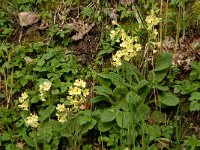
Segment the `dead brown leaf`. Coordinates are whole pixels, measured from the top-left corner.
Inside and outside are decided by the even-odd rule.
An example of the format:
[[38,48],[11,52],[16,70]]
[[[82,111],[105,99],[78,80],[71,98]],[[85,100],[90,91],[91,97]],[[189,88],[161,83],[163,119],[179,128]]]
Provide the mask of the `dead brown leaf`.
[[82,37],[87,34],[95,25],[95,23],[89,24],[91,25],[84,24],[84,22],[80,21],[80,20],[76,22],[74,19],[72,24],[69,24],[72,28],[74,30],[77,32],[78,32],[78,33],[72,36],[71,39],[75,41],[77,41],[84,38]]
[[36,13],[32,12],[21,12],[18,14],[19,22],[20,26],[23,26],[21,27],[31,25],[37,22],[38,22],[39,18],[39,17]]
[[167,36],[166,36],[162,44],[163,49],[167,51],[172,51],[175,47],[175,41],[173,37]]

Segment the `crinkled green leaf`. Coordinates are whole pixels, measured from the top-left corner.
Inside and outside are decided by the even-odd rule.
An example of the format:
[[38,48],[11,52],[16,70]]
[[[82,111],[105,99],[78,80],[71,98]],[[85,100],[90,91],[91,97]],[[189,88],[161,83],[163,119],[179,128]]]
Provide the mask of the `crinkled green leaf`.
[[127,128],[126,129],[130,127],[132,119],[131,113],[130,112],[126,112],[120,111],[116,117],[116,121],[119,127],[123,128]]
[[103,86],[95,86],[95,88],[93,88],[97,91],[95,92],[100,92],[110,95],[114,94],[113,93],[111,89],[107,87]]
[[180,102],[179,98],[175,95],[171,93],[167,92],[165,92],[163,93],[158,96],[159,100],[161,103],[162,104],[166,105],[167,106],[175,106]]
[[56,107],[53,105],[48,106],[41,114],[40,117],[40,122],[42,122],[49,117],[50,117],[50,116],[54,111]]
[[122,76],[116,73],[112,72],[110,72],[109,75],[109,77],[112,83],[116,86],[121,86],[125,83],[126,83],[125,79],[123,78],[122,77]]
[[102,122],[108,122],[113,121],[116,117],[118,113],[114,110],[110,109],[107,109],[103,111],[100,117]]
[[170,67],[172,63],[172,54],[168,52],[163,52],[165,53],[161,53],[158,57],[156,61],[155,67],[155,71],[160,71],[166,69]]
[[126,101],[131,104],[136,104],[140,102],[141,98],[139,95],[132,91],[131,91],[127,94],[126,99]]
[[192,96],[188,99],[191,101],[196,100],[200,100],[200,92],[194,92],[190,95]]
[[190,111],[199,111],[200,109],[200,102],[196,101],[192,101],[190,104]]
[[100,132],[104,132],[108,131],[112,128],[113,124],[113,122],[104,122],[98,121],[97,126],[97,127]]

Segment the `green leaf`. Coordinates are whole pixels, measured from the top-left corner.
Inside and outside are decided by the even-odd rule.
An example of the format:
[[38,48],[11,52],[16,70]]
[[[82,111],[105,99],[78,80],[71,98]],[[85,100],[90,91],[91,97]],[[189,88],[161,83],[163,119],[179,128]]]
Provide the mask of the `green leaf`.
[[83,125],[89,122],[91,122],[91,119],[93,119],[87,116],[80,116],[78,119],[80,125]]
[[112,48],[110,44],[106,43],[103,43],[103,49],[99,51],[98,56],[101,56],[102,55],[111,53],[114,49],[115,48]]
[[155,87],[159,90],[164,91],[169,91],[169,87],[167,86],[158,85]]
[[145,86],[146,84],[147,86],[149,82],[146,80],[144,79],[140,81],[139,82],[134,88],[136,90],[137,90]]
[[163,93],[158,96],[159,100],[161,103],[162,104],[166,105],[167,106],[175,106],[180,102],[179,98],[175,95],[171,93],[167,92],[165,92]]
[[42,141],[46,141],[48,143],[52,140],[53,136],[52,126],[51,125],[49,121],[41,123],[38,129],[37,136],[38,140]]
[[51,150],[51,146],[47,144],[44,143],[43,146],[43,150]]
[[94,128],[95,124],[96,126],[97,121],[95,119],[91,118],[91,121],[87,123],[83,126],[82,131],[81,129],[82,134],[84,134],[93,128]]
[[113,122],[104,122],[98,121],[97,126],[97,127],[100,132],[104,132],[108,131],[112,128],[113,124]]
[[30,137],[26,135],[26,132],[24,132],[23,131],[22,136],[26,143],[27,144],[32,147],[35,147],[37,145],[33,138]]
[[54,111],[56,107],[53,105],[48,106],[41,114],[40,117],[40,122],[42,122],[49,117],[50,117],[50,116]]
[[113,121],[116,117],[118,113],[114,110],[109,109],[105,109],[107,110],[104,110],[100,117],[102,122],[109,122]]
[[120,111],[116,117],[116,121],[119,127],[128,129],[130,126],[132,122],[132,117],[130,112],[126,112]]
[[156,61],[155,67],[155,71],[160,71],[166,69],[170,67],[172,63],[172,54],[168,52],[164,52],[166,53],[161,53],[158,57]]
[[200,109],[200,102],[196,101],[192,101],[190,104],[190,111],[199,111]]
[[[126,61],[122,61],[122,66],[125,72],[126,78],[129,82],[129,84],[132,78],[132,81],[134,79],[136,81],[140,81],[138,80],[145,78],[140,73],[137,67],[130,63]],[[135,78],[132,77],[133,75],[134,77]],[[131,77],[131,79],[129,78]]]
[[109,77],[113,84],[117,87],[117,86],[121,86],[127,82],[124,81],[126,80],[122,78],[122,76],[116,73],[112,72],[110,72],[109,75]]
[[81,14],[84,16],[82,17],[91,16],[93,13],[93,9],[89,7],[87,7],[83,8],[83,10],[81,12]]
[[6,146],[5,150],[20,150],[17,146],[16,148],[16,144],[10,144],[6,145]]
[[131,104],[136,104],[140,102],[141,101],[141,97],[139,95],[132,91],[131,91],[127,94],[126,99],[126,101]]
[[193,134],[191,137],[189,137],[186,143],[187,147],[188,146],[194,147],[192,146],[197,147],[195,146],[199,147],[200,145],[200,140],[196,137],[197,136]]
[[191,101],[196,100],[200,100],[200,92],[193,92],[190,98],[188,99]]
[[120,100],[126,97],[127,93],[128,93],[128,89],[124,86],[123,88],[123,86],[120,86],[116,87],[113,91],[113,96],[114,96],[116,100]]
[[160,111],[156,110],[151,113],[151,117],[153,120],[153,121],[157,123],[164,122],[166,121],[166,114]]
[[99,95],[101,96],[97,96],[91,99],[90,100],[91,103],[97,103],[103,101],[107,101],[107,98],[105,96]]
[[59,89],[54,89],[56,90],[51,90],[51,94],[54,95],[60,94],[59,93]]
[[157,71],[152,71],[154,70],[149,71],[148,78],[148,80],[154,83],[154,80],[157,84],[158,83],[164,80],[164,79],[167,75],[168,71],[168,69],[163,69],[165,70]]
[[110,95],[114,94],[113,93],[111,89],[107,87],[103,86],[95,86],[95,88],[94,89],[98,92],[100,92]]
[[150,135],[150,140],[155,140],[161,136],[161,130],[159,126],[155,125],[152,125],[148,127],[147,130],[147,131]]
[[45,60],[44,59],[40,59],[37,61],[37,65],[41,67],[42,66],[45,64]]

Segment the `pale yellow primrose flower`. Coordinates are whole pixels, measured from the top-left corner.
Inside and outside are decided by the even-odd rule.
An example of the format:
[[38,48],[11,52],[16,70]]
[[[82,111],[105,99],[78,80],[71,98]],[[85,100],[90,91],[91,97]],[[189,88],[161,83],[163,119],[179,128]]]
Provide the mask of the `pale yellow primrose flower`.
[[58,122],[59,122],[63,123],[67,121],[67,118],[66,120],[67,113],[63,113],[65,114],[56,114],[58,118]]
[[142,47],[141,46],[141,45],[136,43],[135,45],[134,43],[134,47],[136,51],[140,51]]
[[30,116],[25,119],[26,125],[36,128],[39,126],[38,120],[38,116],[36,115],[30,114]]
[[75,81],[74,86],[78,86],[84,88],[86,87],[86,82],[82,81],[84,80],[78,79],[76,80]]
[[63,112],[67,109],[66,108],[64,104],[58,104],[56,108],[57,111],[59,112]]
[[25,92],[21,94],[21,98],[23,99],[27,99],[28,98],[28,94]]
[[69,90],[69,95],[81,95],[81,89],[78,87],[70,87]]
[[23,101],[21,105],[18,105],[18,107],[24,110],[28,111],[28,101],[24,101],[24,103]]
[[150,30],[154,27],[152,26],[155,26],[160,22],[161,18],[157,18],[155,15],[155,11],[153,10],[151,10],[151,14],[150,15],[146,17],[145,21],[147,22],[147,29]]
[[88,94],[89,96],[89,89],[84,89],[83,91],[83,95],[85,98]]
[[22,103],[26,100],[21,97],[19,97],[19,102]]
[[28,64],[33,62],[33,59],[27,56],[25,57],[24,58],[24,59],[26,62]]
[[43,92],[42,93],[41,91],[40,96],[41,101],[46,101],[45,96]]
[[28,111],[28,102],[27,97],[28,99],[28,94],[25,92],[21,94],[21,97],[19,97],[19,101],[21,104],[17,106],[20,108],[24,110]]
[[116,37],[117,33],[115,30],[112,30],[110,36],[113,41],[115,37]]
[[44,82],[41,84],[40,84],[39,88],[40,92],[45,91],[49,91],[51,87],[52,83],[50,81],[46,81]]
[[71,101],[72,106],[73,104],[73,109],[77,109],[79,104],[79,101],[76,99],[75,99]]

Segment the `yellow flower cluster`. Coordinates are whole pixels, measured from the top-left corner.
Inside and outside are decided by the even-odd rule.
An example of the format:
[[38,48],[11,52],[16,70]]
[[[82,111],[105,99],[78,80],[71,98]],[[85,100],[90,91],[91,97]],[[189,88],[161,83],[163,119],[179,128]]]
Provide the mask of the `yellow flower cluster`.
[[67,116],[67,112],[69,111],[65,106],[64,104],[58,104],[56,108],[57,111],[56,116],[58,117],[58,121],[62,123],[63,123],[68,120],[66,118]]
[[86,97],[89,93],[89,89],[86,89],[86,82],[80,79],[76,79],[78,80],[75,80],[74,84],[75,85],[70,87],[68,92],[70,96],[67,97],[68,100],[70,100],[72,105],[73,105],[73,109],[75,109],[79,108],[79,106],[85,102],[86,98]]
[[136,53],[141,50],[141,46],[142,45],[138,44],[138,37],[136,36],[134,37],[128,36],[124,30],[124,29],[117,28],[116,30],[112,30],[110,35],[111,39],[112,40],[116,40],[116,42],[120,43],[120,48],[122,48],[115,53],[112,58],[113,62],[113,65],[116,66],[116,67],[121,65],[121,60],[124,59],[127,61],[129,61],[138,54]]
[[20,108],[24,110],[28,111],[28,94],[25,92],[21,94],[21,97],[19,97],[19,101],[21,104],[17,106]]
[[52,83],[50,81],[46,81],[41,84],[39,86],[40,97],[42,101],[46,101],[45,96],[45,92],[49,91],[51,87]]
[[161,43],[159,42],[157,42],[158,33],[157,29],[153,28],[161,21],[161,18],[157,18],[156,15],[158,12],[158,11],[151,10],[151,12],[149,16],[147,16],[145,20],[147,24],[147,30],[148,30],[150,34],[149,33],[150,38],[149,36],[151,42],[153,54],[154,53],[158,52],[157,51],[156,49],[160,47],[161,45]]
[[57,116],[59,122],[63,123],[67,121],[67,116],[68,116],[70,111],[73,111],[78,109],[78,107],[79,109],[82,103],[83,105],[84,101],[85,103],[86,97],[89,93],[89,91],[90,90],[86,89],[86,82],[80,79],[76,79],[73,85],[74,86],[69,87],[69,92],[68,90],[69,96],[67,96],[67,99],[71,101],[69,102],[73,105],[72,109],[66,108],[65,104],[57,104],[56,110],[57,110],[56,116]]
[[153,11],[155,10],[151,10],[151,12],[149,16],[147,16],[145,20],[147,24],[147,28],[148,30],[152,30],[154,27],[155,26],[160,22],[161,18],[157,18],[156,15],[157,12]]
[[39,125],[38,120],[38,116],[33,114],[29,114],[31,115],[27,117],[25,121],[27,126],[32,126],[30,127],[37,128]]

